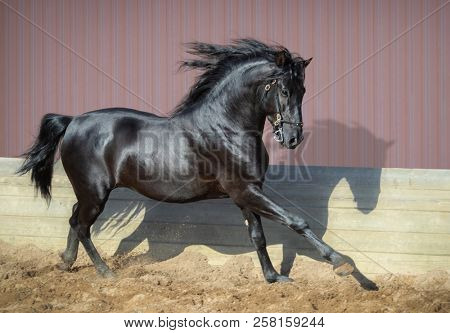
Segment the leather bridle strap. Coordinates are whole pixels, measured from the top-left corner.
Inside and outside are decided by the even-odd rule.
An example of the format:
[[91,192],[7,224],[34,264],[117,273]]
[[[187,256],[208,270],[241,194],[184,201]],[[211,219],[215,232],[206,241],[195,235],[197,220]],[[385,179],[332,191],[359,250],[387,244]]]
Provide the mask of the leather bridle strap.
[[[273,131],[275,140],[279,142],[283,142],[284,141],[283,124],[287,124],[292,126],[303,128],[303,122],[292,122],[284,120],[283,121],[281,110],[280,112],[281,107],[279,97],[277,99],[277,111],[275,114],[276,118],[274,122],[271,122],[272,128],[273,126]],[[271,87],[277,83],[277,80],[273,80],[272,82],[267,84],[264,89],[265,89],[265,96],[270,91]]]

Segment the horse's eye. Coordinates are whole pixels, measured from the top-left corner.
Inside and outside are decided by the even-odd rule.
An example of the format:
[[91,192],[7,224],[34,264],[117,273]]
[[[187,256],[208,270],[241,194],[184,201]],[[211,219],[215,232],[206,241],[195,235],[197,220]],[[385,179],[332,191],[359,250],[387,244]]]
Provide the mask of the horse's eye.
[[287,89],[282,89],[281,92],[282,96],[286,97],[290,94],[289,93]]

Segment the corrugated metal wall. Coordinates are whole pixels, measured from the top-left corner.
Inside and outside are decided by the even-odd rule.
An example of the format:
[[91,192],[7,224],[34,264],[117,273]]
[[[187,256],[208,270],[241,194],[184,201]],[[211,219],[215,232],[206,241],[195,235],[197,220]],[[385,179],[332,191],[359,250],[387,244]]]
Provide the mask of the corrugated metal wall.
[[450,168],[449,136],[450,30],[450,6],[448,1],[429,0],[421,1],[313,1],[167,1],[21,0],[0,0],[0,156],[17,156],[30,144],[42,115],[51,112],[75,115],[94,109],[112,106],[124,106],[167,115],[192,83],[193,73],[177,73],[177,63],[184,57],[182,43],[194,40],[222,43],[238,37],[252,37],[269,42],[278,42],[303,55],[314,59],[307,72],[307,92],[304,103],[304,121],[310,134],[302,152],[282,150],[273,145],[267,132],[273,163],[374,167]]

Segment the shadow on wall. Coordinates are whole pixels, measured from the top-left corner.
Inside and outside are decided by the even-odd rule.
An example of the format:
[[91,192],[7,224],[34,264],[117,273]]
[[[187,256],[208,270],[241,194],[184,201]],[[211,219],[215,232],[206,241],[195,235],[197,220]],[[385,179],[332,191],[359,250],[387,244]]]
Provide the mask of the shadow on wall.
[[[138,227],[128,236],[121,241],[114,255],[122,255],[130,252],[143,242],[148,242],[149,251],[145,255],[159,261],[166,260],[179,254],[189,245],[205,245],[221,253],[235,255],[254,251],[249,239],[240,210],[228,199],[203,201],[197,203],[175,204],[161,203],[132,194],[127,189],[118,189],[113,192],[104,213],[93,227],[92,233],[98,236],[105,230],[116,232],[124,227],[145,210],[144,216]],[[264,191],[277,202],[290,211],[304,217],[316,234],[322,239],[329,224],[329,205],[331,196],[336,187],[343,179],[347,181],[357,210],[363,214],[368,214],[376,207],[380,191],[381,168],[335,168],[292,166],[270,166]],[[349,126],[330,120],[317,123],[312,132],[313,138],[330,137],[330,133],[343,138],[353,138],[352,151],[359,152],[370,146],[378,165],[383,165],[388,150],[392,143],[376,137],[366,129],[358,126]],[[263,219],[263,223],[268,245],[282,245],[283,255],[281,267],[282,274],[289,274],[297,254],[306,255],[317,260],[322,260],[305,240],[286,228],[274,222]],[[375,285],[357,270],[352,274],[364,288],[373,289]],[[138,200],[126,201],[124,207],[119,207],[124,201],[114,200],[115,192],[130,198],[134,196]],[[340,227],[333,221],[333,228]],[[332,143],[328,150],[334,147]]]

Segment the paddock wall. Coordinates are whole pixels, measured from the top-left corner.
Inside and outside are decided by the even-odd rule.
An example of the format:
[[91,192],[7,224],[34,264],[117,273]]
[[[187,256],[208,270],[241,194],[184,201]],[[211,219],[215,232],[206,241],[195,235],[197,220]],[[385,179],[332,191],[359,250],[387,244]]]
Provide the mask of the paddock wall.
[[[313,167],[308,168],[271,166],[265,192],[286,208],[303,216],[308,220],[315,232],[339,251],[351,257],[361,271],[369,276],[382,273],[419,273],[437,269],[450,270],[450,170],[388,169]],[[94,241],[103,255],[107,256],[130,252],[143,252],[160,261],[175,256],[188,248],[206,255],[211,264],[221,265],[232,255],[244,254],[251,256],[257,265],[257,257],[249,241],[243,219],[238,208],[228,200],[205,201],[189,204],[174,204],[160,203],[147,199],[127,189],[118,189],[112,192],[105,210],[93,228]],[[22,160],[10,158],[0,158],[0,240],[15,244],[34,244],[43,249],[58,250],[64,249],[68,230],[68,221],[75,198],[71,187],[60,164],[57,164],[53,181],[53,199],[48,209],[44,200],[36,196],[28,175],[19,177],[13,174]],[[296,257],[301,255],[317,259],[317,254],[303,239],[292,232],[269,221],[263,221],[271,257],[278,268],[282,262],[285,269],[294,263]],[[297,181],[286,181],[287,176],[296,177]]]

